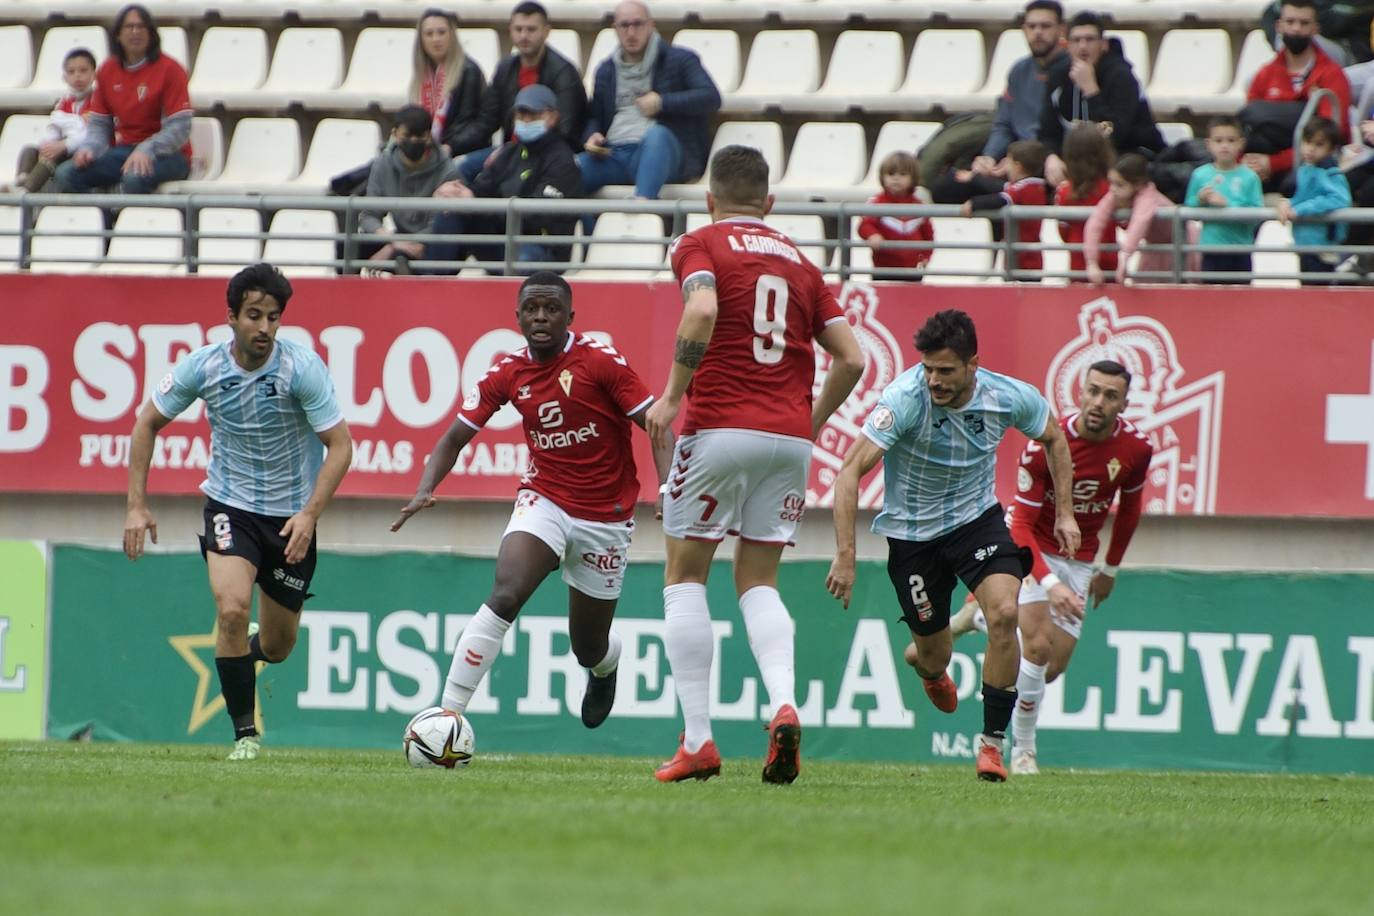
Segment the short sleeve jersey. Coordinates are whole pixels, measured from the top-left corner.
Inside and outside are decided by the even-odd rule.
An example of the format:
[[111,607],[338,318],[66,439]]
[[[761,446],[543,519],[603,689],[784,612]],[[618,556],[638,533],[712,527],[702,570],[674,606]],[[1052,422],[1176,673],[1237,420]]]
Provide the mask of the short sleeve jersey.
[[672,269],[681,284],[698,275],[713,275],[717,293],[717,318],[708,348],[690,384],[683,433],[689,435],[703,429],[729,428],[760,431],[810,439],[815,364],[813,340],[831,323],[845,318],[817,267],[798,250],[793,240],[756,219],[736,218],[712,223],[677,238],[670,249]]
[[971,521],[997,504],[994,487],[996,451],[1008,428],[1015,428],[1030,438],[1042,435],[1050,416],[1049,403],[1032,385],[979,367],[971,400],[956,410],[931,403],[924,365],[919,364],[906,371],[886,387],[862,429],[863,434],[886,452],[884,459],[885,504],[871,527],[875,533],[907,541],[930,541]]
[[324,458],[324,448],[317,435],[344,420],[327,369],[313,350],[278,339],[268,360],[255,371],[246,371],[233,359],[230,342],[202,347],[187,356],[162,380],[153,395],[154,407],[167,418],[174,418],[199,398],[205,401],[212,436],[207,478],[200,489],[218,502],[269,517],[289,517],[304,508],[311,495]]
[[[1128,421],[1119,418],[1112,436],[1101,442],[1087,440],[1077,433],[1074,422],[1078,414],[1070,414],[1059,421],[1069,443],[1073,469],[1073,503],[1075,517],[1082,535],[1081,547],[1074,558],[1092,562],[1098,552],[1099,534],[1118,491],[1124,493],[1137,492],[1145,486],[1153,449],[1145,435]],[[1041,550],[1055,554],[1061,553],[1054,533],[1055,497],[1046,451],[1038,442],[1031,441],[1023,451],[1018,465],[1016,501],[1035,512],[1032,530]]]
[[564,351],[551,363],[536,362],[525,347],[494,364],[466,397],[458,418],[473,429],[481,429],[505,403],[512,403],[521,416],[530,451],[530,464],[520,486],[536,491],[577,519],[612,523],[631,518],[638,495],[638,480],[631,439],[631,416],[648,406],[652,398],[643,382],[617,350],[590,337],[577,337],[570,332]]
[[[165,118],[179,113],[192,111],[186,73],[181,64],[164,53],[156,60],[126,69],[117,55],[112,55],[100,65],[90,107],[91,114],[110,115],[114,120],[116,146],[137,145],[160,131]],[[191,147],[187,144],[181,150],[190,159]]]

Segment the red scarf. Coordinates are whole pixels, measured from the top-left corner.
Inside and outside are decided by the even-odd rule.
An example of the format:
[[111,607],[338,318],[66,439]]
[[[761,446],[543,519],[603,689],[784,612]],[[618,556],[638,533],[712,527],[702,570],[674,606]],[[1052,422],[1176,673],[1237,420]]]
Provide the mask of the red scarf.
[[442,65],[429,71],[429,75],[421,80],[419,104],[433,117],[432,135],[437,143],[441,141],[443,130],[447,117],[448,98],[444,94],[445,80],[444,69]]

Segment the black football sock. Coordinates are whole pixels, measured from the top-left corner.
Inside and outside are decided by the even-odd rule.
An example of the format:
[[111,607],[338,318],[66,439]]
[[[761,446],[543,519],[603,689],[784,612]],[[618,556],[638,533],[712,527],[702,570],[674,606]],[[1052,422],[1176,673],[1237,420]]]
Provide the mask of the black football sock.
[[985,683],[982,688],[984,712],[984,723],[983,734],[996,739],[1003,739],[1014,709],[1017,694],[1014,688],[1006,689],[991,687]]
[[249,638],[250,659],[255,663],[260,661],[263,662],[272,663],[273,660],[267,657],[261,648],[260,637],[260,633],[255,633]]
[[216,663],[226,708],[232,720],[236,739],[258,734],[254,720],[255,692],[255,672],[253,659],[250,654],[236,657],[216,657]]

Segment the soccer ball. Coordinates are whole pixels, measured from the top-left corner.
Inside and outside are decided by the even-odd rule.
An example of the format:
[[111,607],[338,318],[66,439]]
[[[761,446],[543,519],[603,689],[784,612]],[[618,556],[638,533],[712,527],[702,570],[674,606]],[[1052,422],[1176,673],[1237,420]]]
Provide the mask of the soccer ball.
[[403,736],[403,749],[410,764],[418,768],[461,768],[469,765],[474,751],[474,732],[469,720],[465,717],[438,707],[431,707],[420,712],[407,724]]

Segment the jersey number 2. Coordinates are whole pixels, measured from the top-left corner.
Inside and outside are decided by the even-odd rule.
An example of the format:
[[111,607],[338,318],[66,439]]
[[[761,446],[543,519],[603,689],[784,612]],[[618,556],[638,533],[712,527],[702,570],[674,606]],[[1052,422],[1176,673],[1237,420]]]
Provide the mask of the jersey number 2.
[[780,276],[764,274],[759,276],[756,285],[756,298],[754,312],[754,327],[753,354],[756,361],[764,365],[774,365],[782,361],[785,344],[786,316],[789,291],[786,280]]

